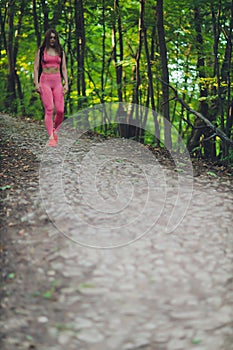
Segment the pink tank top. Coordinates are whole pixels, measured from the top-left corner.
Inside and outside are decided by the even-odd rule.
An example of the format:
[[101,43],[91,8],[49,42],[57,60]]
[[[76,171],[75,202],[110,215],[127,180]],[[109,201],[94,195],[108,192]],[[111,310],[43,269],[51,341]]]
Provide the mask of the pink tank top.
[[45,48],[43,58],[41,64],[42,62],[42,68],[60,68],[61,58],[59,55],[53,56],[48,54],[46,50]]

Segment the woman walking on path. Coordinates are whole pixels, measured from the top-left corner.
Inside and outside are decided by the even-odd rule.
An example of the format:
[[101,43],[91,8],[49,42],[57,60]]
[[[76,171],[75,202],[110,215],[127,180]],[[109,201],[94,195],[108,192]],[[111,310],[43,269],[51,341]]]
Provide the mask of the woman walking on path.
[[[36,53],[34,64],[34,81],[36,92],[40,93],[45,112],[45,124],[49,137],[49,146],[55,146],[57,145],[59,127],[64,118],[64,96],[68,91],[68,80],[65,54],[59,42],[58,33],[53,29],[49,29],[45,34],[44,41]],[[54,108],[55,108],[56,114],[53,122],[53,119]],[[62,84],[62,79],[64,79],[64,87]]]

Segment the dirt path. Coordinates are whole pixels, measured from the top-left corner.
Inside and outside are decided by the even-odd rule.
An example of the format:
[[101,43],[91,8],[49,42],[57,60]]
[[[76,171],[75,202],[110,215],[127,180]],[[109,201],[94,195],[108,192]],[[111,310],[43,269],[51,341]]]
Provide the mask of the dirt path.
[[[26,121],[17,121],[3,114],[0,119],[1,123],[2,162],[1,177],[1,200],[2,242],[0,248],[2,257],[1,308],[1,350],[37,349],[42,350],[99,350],[137,350],[233,350],[233,234],[232,223],[233,178],[231,172],[223,167],[214,167],[202,162],[194,167],[194,177],[190,175],[179,183],[179,174],[184,170],[171,168],[166,159],[159,163],[146,151],[131,144],[126,145],[127,152],[122,149],[122,141],[103,141],[96,138],[79,138],[69,150],[62,146],[62,138],[58,150],[52,150],[45,147],[47,137],[43,125]],[[62,154],[62,186],[60,186],[59,169]],[[167,231],[168,222],[174,227]]]

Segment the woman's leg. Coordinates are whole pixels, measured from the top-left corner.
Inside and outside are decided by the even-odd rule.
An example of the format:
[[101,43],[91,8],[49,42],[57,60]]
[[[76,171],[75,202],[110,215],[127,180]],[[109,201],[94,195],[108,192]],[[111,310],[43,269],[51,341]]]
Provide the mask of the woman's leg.
[[42,78],[40,83],[41,91],[41,97],[42,101],[45,111],[45,125],[49,136],[52,137],[53,135],[53,113],[54,109],[53,96],[52,90],[48,83],[43,77],[40,78]]
[[63,87],[60,81],[53,90],[54,103],[56,112],[54,123],[54,128],[58,131],[59,131],[59,127],[62,122],[64,118],[64,96]]

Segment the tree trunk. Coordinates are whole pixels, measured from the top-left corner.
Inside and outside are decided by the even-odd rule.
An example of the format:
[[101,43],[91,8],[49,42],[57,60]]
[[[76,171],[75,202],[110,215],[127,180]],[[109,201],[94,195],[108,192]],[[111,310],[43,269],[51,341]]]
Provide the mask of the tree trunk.
[[59,21],[61,17],[63,9],[66,10],[64,9],[66,0],[59,0],[55,7],[54,14],[50,24],[50,27],[55,28],[56,28],[56,27],[59,23]]
[[17,35],[15,35],[14,52],[13,57],[14,61],[14,65],[15,69],[14,68],[15,75],[15,79],[17,87],[18,96],[20,100],[21,112],[24,116],[25,112],[24,101],[24,97],[23,93],[19,76],[17,70],[17,66],[16,64],[18,52],[19,43],[19,39],[21,32],[22,20],[24,12],[24,8],[26,7],[26,0],[22,0],[20,5],[20,9],[18,17],[18,23],[16,29],[16,31]]
[[[226,107],[226,129],[225,131],[227,136],[230,137],[231,133],[231,129],[233,124],[233,115],[232,108],[233,102],[231,98],[231,71],[232,49],[232,42],[233,20],[233,2],[232,0],[230,11],[230,18],[231,18],[230,22],[230,26],[229,30],[227,34],[227,42],[225,54],[224,64],[222,68],[222,80],[227,84],[227,88],[226,95],[227,97],[226,102],[227,100]],[[229,145],[226,145],[223,150],[223,157],[229,156],[228,155],[229,149]]]
[[216,19],[215,9],[212,3],[211,6],[211,11],[213,27],[214,47],[214,77],[216,77],[217,81],[217,88],[213,86],[214,94],[218,96],[217,100],[215,100],[213,108],[215,109],[217,113],[220,112],[221,120],[221,127],[223,131],[224,129],[224,110],[223,105],[221,102],[221,85],[220,72],[220,68],[218,54],[219,43],[220,33],[221,28],[220,25],[221,5],[221,0],[219,2],[219,9],[218,7],[217,12],[218,14]]
[[77,58],[78,66],[77,81],[77,85],[78,95],[83,97],[78,101],[78,107],[81,108],[85,106],[87,102],[86,95],[85,71],[85,34],[84,17],[83,0],[75,0],[75,14],[76,36],[76,40]]
[[170,149],[172,148],[171,129],[170,119],[169,94],[169,77],[168,68],[167,51],[165,37],[164,25],[163,10],[163,0],[157,0],[156,12],[157,16],[157,24],[158,36],[160,51],[160,55],[162,70],[162,100],[163,104],[162,111],[163,115],[167,122],[164,125],[164,139],[166,148]]
[[35,33],[37,41],[37,47],[39,47],[41,42],[41,35],[39,29],[38,20],[36,4],[36,0],[33,0],[33,13],[34,25]]
[[102,61],[101,78],[101,103],[104,103],[104,95],[105,84],[104,80],[105,70],[105,61],[106,51],[105,47],[106,37],[106,33],[105,16],[105,0],[102,0],[102,18],[103,28],[102,45]]
[[[199,7],[194,7],[194,22],[196,33],[196,38],[197,60],[197,68],[200,80],[201,79],[205,78],[205,64],[203,44],[203,39],[201,25],[202,27],[202,18],[199,11]],[[210,136],[210,129],[206,128],[204,122],[198,118],[197,118],[195,122],[195,126],[199,127],[203,126],[203,128],[194,129],[188,143],[188,148],[191,153],[195,148],[200,147],[200,139],[203,134],[205,139]],[[202,83],[199,84],[200,90],[200,98],[201,100],[199,106],[198,112],[207,118],[208,118],[208,111],[209,113],[208,104],[206,100],[208,94],[207,87],[203,87]],[[215,158],[215,144],[210,140],[204,142],[204,156],[206,157]],[[210,119],[214,119],[214,115],[213,117]]]
[[135,68],[136,83],[134,91],[134,94],[133,103],[139,104],[139,96],[140,78],[140,60],[142,48],[143,38],[143,32],[142,28],[144,19],[143,20],[144,12],[144,4],[145,0],[140,0],[140,11],[138,27],[138,46],[136,55],[135,60]]
[[14,113],[17,111],[16,100],[15,77],[15,70],[14,49],[14,25],[15,5],[15,1],[13,0],[9,2],[8,9],[8,32],[7,45],[8,67],[7,92],[7,97],[5,103],[6,107],[12,112]]
[[67,67],[69,66],[70,71],[69,82],[69,91],[65,100],[65,111],[71,114],[73,114],[73,99],[71,99],[70,95],[70,91],[72,91],[74,72],[74,56],[72,53],[72,28],[73,24],[70,20],[70,18],[73,18],[73,4],[72,0],[69,0],[69,7],[66,12],[66,22],[68,26],[67,50],[66,59],[67,63]]
[[[148,80],[149,88],[148,90],[149,96],[148,96],[151,101],[151,107],[153,111],[155,127],[155,134],[157,139],[157,143],[159,143],[160,134],[160,130],[157,118],[157,113],[155,105],[154,92],[153,79],[153,75],[151,67],[151,58],[149,52],[147,37],[147,30],[143,21],[144,40],[145,52],[146,53],[147,67]],[[146,126],[144,121],[144,128]]]
[[[1,7],[0,8],[0,26],[1,30],[0,41],[0,58],[2,54],[1,53],[2,50],[6,50],[7,52],[7,41],[6,37],[5,26],[7,10],[6,5],[5,8]],[[4,10],[4,15],[3,13],[3,9]]]
[[48,18],[49,10],[47,3],[45,0],[41,0],[43,14],[44,16],[44,23],[43,21],[44,32],[46,32],[49,28],[49,22]]
[[[140,11],[138,29],[138,46],[136,56],[132,50],[129,44],[129,46],[132,52],[132,56],[135,60],[135,66],[132,67],[132,76],[131,80],[134,84],[133,83],[134,87],[131,99],[132,104],[132,108],[127,111],[127,113],[124,112],[125,118],[125,123],[119,123],[119,132],[121,137],[132,138],[136,140],[140,141],[140,131],[141,133],[140,126],[140,115],[138,107],[139,101],[140,72],[140,59],[142,47],[143,39],[143,32],[142,27],[144,11],[144,4],[145,0],[140,0]],[[116,46],[116,33],[115,26],[113,26],[113,50]],[[119,106],[118,116],[122,112],[122,108]],[[113,54],[116,58],[116,49]],[[123,119],[119,117],[121,120]]]
[[[112,38],[113,54],[113,58],[115,66],[116,74],[116,81],[117,87],[118,101],[122,103],[122,70],[123,50],[123,39],[122,34],[121,17],[120,13],[119,0],[114,0],[114,6],[115,16],[117,19],[117,32],[115,23],[113,23],[112,30]],[[118,31],[119,41],[119,53],[118,55],[117,48],[117,33]]]
[[[129,115],[129,138],[135,138],[135,140],[141,141],[141,137],[142,137],[140,128],[142,123],[141,116],[139,112],[139,110],[140,98],[139,100],[141,78],[140,75],[140,62],[143,40],[143,30],[144,14],[144,10],[145,0],[140,0],[139,22],[138,23],[138,46],[135,58],[135,87],[133,93],[133,102],[135,105],[135,109],[133,108]],[[135,111],[135,118],[134,123],[131,122],[133,118],[133,114]],[[137,125],[136,127],[133,125]]]

